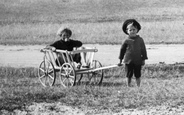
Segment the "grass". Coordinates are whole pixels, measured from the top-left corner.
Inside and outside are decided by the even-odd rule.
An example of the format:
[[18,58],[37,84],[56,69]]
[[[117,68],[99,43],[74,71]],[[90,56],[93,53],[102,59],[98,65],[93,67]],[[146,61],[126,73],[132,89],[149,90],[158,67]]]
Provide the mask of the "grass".
[[121,111],[122,108],[144,108],[150,106],[154,106],[168,104],[172,106],[183,104],[184,94],[184,88],[183,79],[184,68],[182,64],[164,65],[166,64],[155,64],[151,65],[147,65],[143,68],[142,73],[142,80],[140,88],[136,87],[134,78],[132,83],[134,87],[126,87],[126,79],[124,73],[124,67],[107,70],[105,72],[105,78],[101,86],[97,86],[87,85],[83,84],[75,86],[71,88],[64,88],[57,83],[55,86],[48,88],[43,87],[39,81],[37,77],[37,68],[23,68],[1,67],[0,70],[0,89],[1,87],[0,94],[0,110],[5,110],[12,111],[16,109],[25,110],[26,106],[30,105],[34,102],[39,103],[44,102],[49,103],[56,102],[60,102],[66,105],[77,107],[84,110],[99,111],[111,111],[116,112]]
[[[126,36],[122,31],[121,28],[123,21],[128,18],[134,18],[138,20],[142,26],[142,29],[139,34],[144,38],[146,44],[158,44],[162,43],[173,44],[184,43],[184,33],[182,32],[183,24],[184,0],[179,0],[171,1],[165,0],[128,0],[130,1],[122,0],[40,0],[0,0],[0,37],[1,45],[24,45],[49,44],[58,39],[56,36],[56,32],[60,26],[69,26],[73,32],[72,38],[80,40],[84,43],[115,44],[120,44]],[[37,78],[37,68],[24,68],[0,67],[0,110],[5,110],[12,111],[16,109],[24,110],[26,107],[34,102],[40,103],[41,102],[61,102],[66,105],[80,107],[78,108],[94,111],[111,111],[115,112],[119,111],[123,108],[143,108],[149,106],[155,106],[165,104],[174,105],[172,106],[183,104],[184,98],[184,92],[183,76],[184,70],[183,65],[156,65],[146,65],[143,69],[141,87],[137,88],[135,85],[135,80],[133,80],[133,87],[130,88],[126,87],[126,79],[124,73],[124,68],[113,69],[106,71],[102,86],[80,85],[68,89],[62,88],[59,84],[53,87],[47,88],[42,87]]]
[[[126,35],[122,32],[121,27],[124,20],[128,18],[134,18],[138,20],[142,26],[142,29],[139,34],[144,38],[146,44],[156,44],[165,43],[169,44],[176,43],[184,44],[184,33],[182,32],[183,24],[184,0],[179,0],[171,1],[165,0],[128,0],[130,1],[122,0],[41,0],[0,0],[0,37],[1,45],[30,45],[49,44],[58,39],[56,36],[56,32],[60,26],[69,26],[73,32],[72,38],[80,40],[84,43],[92,44],[96,43],[103,44],[121,44]],[[71,106],[76,106],[82,109],[107,111],[119,111],[123,108],[143,108],[149,106],[155,106],[164,104],[177,105],[183,104],[184,98],[183,70],[183,65],[147,65],[143,68],[142,75],[142,80],[141,87],[137,88],[135,85],[135,80],[133,80],[133,87],[129,88],[126,87],[126,79],[124,73],[124,68],[113,69],[106,71],[102,86],[80,85],[67,89],[63,88],[59,85],[49,88],[42,87],[37,78],[37,68],[22,68],[0,67],[0,110],[5,110],[12,111],[16,109],[26,109],[26,107],[34,102],[61,102],[64,104]]]
[[[31,25],[33,24],[19,25],[17,24],[16,26],[8,25],[1,27],[0,27],[2,31],[0,34],[1,38],[1,44],[5,44],[18,45],[16,44],[28,45],[33,44],[31,45],[40,44],[49,44],[53,42],[59,38],[56,35],[57,29],[61,26],[58,24],[43,24]],[[86,44],[93,44],[97,43],[102,44],[121,44],[122,42],[126,37],[126,35],[122,32],[121,27],[122,24],[119,22],[107,22],[105,23],[89,23],[85,24],[81,23],[73,24],[70,23],[66,24],[62,24],[69,26],[73,31],[72,39],[82,40],[81,41]],[[169,21],[167,22],[140,22],[142,26],[142,30],[139,32],[140,36],[144,38],[146,44],[152,44],[167,43],[171,44],[173,43],[177,44],[181,43],[180,44],[184,43],[184,34],[182,33],[180,28],[183,28],[182,21]]]
[[70,27],[73,32],[72,38],[80,40],[84,43],[89,44],[99,43],[100,44],[121,44],[126,35],[122,32],[121,27],[124,20],[128,18],[134,18],[138,20],[142,25],[142,29],[139,34],[144,38],[147,44],[172,43],[179,44],[177,43],[184,44],[184,35],[181,31],[181,28],[183,28],[183,14],[184,10],[183,6],[184,2],[181,0],[170,1],[162,0],[155,0],[151,1],[147,0],[126,1],[118,0],[113,1],[109,0],[61,0],[11,0],[7,1],[3,0],[0,3],[0,29],[1,31],[0,36],[1,44],[14,45],[22,45],[49,44],[58,39],[56,35],[58,28],[62,26],[66,26]]

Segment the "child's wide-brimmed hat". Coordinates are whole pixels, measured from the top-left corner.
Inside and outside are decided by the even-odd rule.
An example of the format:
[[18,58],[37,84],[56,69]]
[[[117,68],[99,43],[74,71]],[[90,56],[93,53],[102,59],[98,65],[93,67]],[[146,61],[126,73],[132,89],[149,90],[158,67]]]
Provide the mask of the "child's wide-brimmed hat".
[[128,35],[127,30],[127,26],[132,23],[133,23],[134,26],[137,27],[139,33],[140,28],[141,30],[141,25],[134,19],[130,19],[126,20],[123,24],[122,29],[124,33]]

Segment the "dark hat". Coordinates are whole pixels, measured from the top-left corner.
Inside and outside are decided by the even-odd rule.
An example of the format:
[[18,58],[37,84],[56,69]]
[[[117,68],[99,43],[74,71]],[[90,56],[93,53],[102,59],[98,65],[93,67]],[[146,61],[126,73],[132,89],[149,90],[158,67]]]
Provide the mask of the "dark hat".
[[134,26],[138,29],[138,33],[141,28],[141,25],[134,19],[129,19],[127,20],[123,23],[122,29],[126,35],[127,33],[128,35],[127,30],[127,26],[132,23],[133,23],[133,27]]

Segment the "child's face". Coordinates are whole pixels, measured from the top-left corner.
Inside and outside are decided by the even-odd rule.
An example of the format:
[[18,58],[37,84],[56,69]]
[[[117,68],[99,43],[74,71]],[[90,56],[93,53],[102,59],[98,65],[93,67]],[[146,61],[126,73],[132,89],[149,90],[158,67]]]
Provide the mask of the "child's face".
[[70,40],[70,36],[67,32],[63,32],[61,35],[62,40],[64,40],[66,42]]
[[127,33],[128,33],[130,37],[135,37],[137,35],[138,29],[131,24],[130,23],[127,27]]

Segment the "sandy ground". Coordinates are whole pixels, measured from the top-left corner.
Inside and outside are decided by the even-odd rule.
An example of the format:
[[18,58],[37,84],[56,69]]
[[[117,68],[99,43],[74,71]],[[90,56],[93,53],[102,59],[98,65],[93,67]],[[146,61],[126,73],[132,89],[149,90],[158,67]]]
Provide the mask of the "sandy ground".
[[[41,62],[43,59],[43,53],[40,52],[40,49],[46,47],[44,46],[39,45],[29,46],[6,46],[0,45],[0,66],[4,66],[21,67],[38,67]],[[184,50],[184,45],[146,45],[148,56],[149,59],[145,62],[148,64],[153,64],[163,62],[167,64],[180,63],[184,63],[184,53],[183,48]],[[120,61],[118,59],[120,47],[122,46],[118,45],[101,45],[97,44],[93,45],[89,44],[84,45],[90,47],[95,47],[99,50],[98,51],[95,55],[95,59],[99,61],[104,65],[111,65],[116,64]]]
[[[172,107],[167,105],[165,106],[150,107],[142,109],[122,109],[122,111],[117,113],[110,112],[98,113],[92,111],[86,110],[82,110],[76,107],[77,108],[70,107],[62,104],[58,102],[59,103],[33,103],[25,108],[25,110],[15,110],[11,113],[5,110],[1,110],[0,113],[2,115],[56,115],[184,115],[184,106],[182,106]],[[4,46],[0,45],[0,66],[24,67],[38,67],[43,58],[43,54],[40,51],[40,49],[46,47],[41,45],[37,46]],[[149,59],[145,62],[148,64],[153,64],[163,62],[167,64],[178,63],[184,63],[184,55],[183,48],[184,50],[184,45],[146,45],[147,49],[148,57]],[[97,47],[98,51],[95,56],[95,59],[99,60],[103,65],[110,65],[117,64],[119,60],[118,59],[120,45],[91,45],[89,44],[84,46],[93,47]]]

